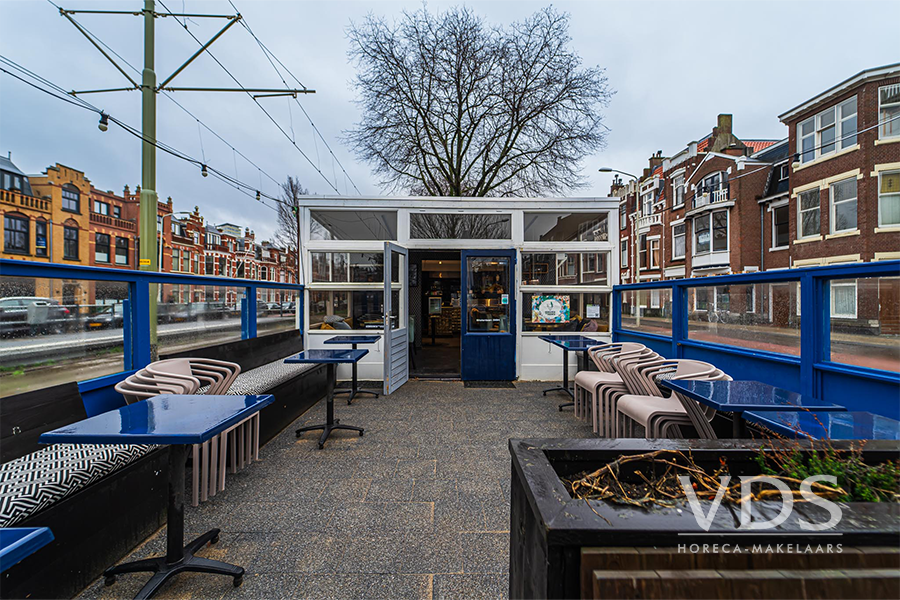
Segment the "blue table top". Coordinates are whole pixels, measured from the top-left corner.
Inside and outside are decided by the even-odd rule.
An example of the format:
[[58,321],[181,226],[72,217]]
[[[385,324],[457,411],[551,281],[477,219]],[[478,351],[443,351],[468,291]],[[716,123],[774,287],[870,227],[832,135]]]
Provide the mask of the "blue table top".
[[347,335],[339,335],[324,341],[325,344],[368,344],[375,343],[382,337],[379,335],[359,335],[355,336]]
[[687,380],[661,380],[660,385],[684,394],[691,398],[721,411],[738,413],[751,410],[774,411],[797,407],[823,411],[846,411],[845,407],[823,401],[757,381],[709,381]]
[[867,412],[778,411],[754,412],[750,411],[743,414],[744,420],[763,426],[776,433],[788,437],[804,437],[808,435],[817,439],[846,440],[900,440],[900,421]]
[[4,571],[53,541],[54,537],[50,529],[46,527],[36,527],[32,528],[0,528],[0,572]]
[[46,444],[61,443],[96,444],[138,444],[185,445],[202,443],[243,421],[274,401],[274,395],[253,396],[207,395],[160,395],[68,425],[41,435],[38,442]]
[[544,336],[539,336],[539,339],[569,351],[582,351],[594,346],[603,344],[605,342],[579,335],[546,335]]
[[303,351],[298,354],[284,360],[285,363],[353,363],[357,362],[369,352],[365,349],[312,349]]

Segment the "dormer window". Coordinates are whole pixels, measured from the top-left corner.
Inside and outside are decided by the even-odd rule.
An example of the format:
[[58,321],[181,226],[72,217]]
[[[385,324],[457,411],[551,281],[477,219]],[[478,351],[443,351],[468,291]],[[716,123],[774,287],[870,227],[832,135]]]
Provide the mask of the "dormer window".
[[879,87],[879,139],[885,139],[900,137],[900,84],[894,84],[890,85]]
[[65,184],[62,188],[61,192],[62,198],[62,209],[69,212],[80,213],[80,192],[77,187],[70,184]]

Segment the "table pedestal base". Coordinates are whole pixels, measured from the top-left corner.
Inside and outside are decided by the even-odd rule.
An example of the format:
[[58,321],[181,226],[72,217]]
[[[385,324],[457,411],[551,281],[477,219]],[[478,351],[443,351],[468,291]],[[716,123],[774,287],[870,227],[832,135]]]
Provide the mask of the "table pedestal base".
[[[353,362],[352,367],[352,378],[351,389],[347,390],[335,390],[333,394],[349,394],[347,404],[351,405],[354,398],[359,394],[370,394],[377,398],[379,397],[379,394],[375,392],[367,390],[361,390],[358,388],[357,367],[357,362]],[[357,349],[357,344],[353,343],[352,346],[353,351]],[[327,434],[322,439],[327,438]]]
[[219,561],[194,556],[206,543],[217,543],[220,529],[212,529],[184,546],[184,502],[185,464],[189,447],[185,445],[172,445],[169,450],[169,465],[166,553],[165,557],[155,557],[114,566],[104,571],[105,585],[109,586],[116,582],[116,574],[143,572],[155,573],[134,598],[139,599],[152,598],[167,580],[182,572],[200,572],[231,576],[235,587],[239,586],[243,582],[244,568]]
[[[327,380],[326,423],[318,425],[303,427],[296,430],[296,436],[300,437],[303,432],[318,430],[324,430],[318,442],[318,448],[323,449],[325,442],[333,431],[339,429],[357,431],[361,437],[364,433],[364,429],[358,427],[347,425],[342,425],[339,420],[334,419],[334,391],[336,371],[334,364],[327,364]],[[351,401],[353,396],[351,393]]]
[[138,599],[152,598],[167,580],[182,572],[199,572],[231,576],[235,587],[240,586],[243,580],[244,569],[238,566],[197,556],[194,554],[208,543],[217,543],[220,529],[213,529],[184,546],[182,558],[175,562],[169,562],[166,557],[156,557],[123,564],[107,569],[104,573],[105,585],[109,586],[115,582],[117,574],[142,572],[150,572],[155,573],[134,598]]
[[[562,387],[556,387],[543,390],[544,397],[549,392],[558,391],[562,391],[569,395],[574,400],[574,393],[568,386],[568,352],[563,349],[563,383]],[[559,405],[559,411],[562,411],[564,407],[574,406],[574,401],[573,402],[565,403]]]

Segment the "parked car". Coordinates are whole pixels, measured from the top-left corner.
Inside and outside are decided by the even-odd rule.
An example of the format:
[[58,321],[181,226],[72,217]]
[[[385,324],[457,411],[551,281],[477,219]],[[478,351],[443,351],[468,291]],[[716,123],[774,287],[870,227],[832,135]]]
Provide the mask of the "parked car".
[[27,333],[59,333],[65,331],[73,320],[69,309],[61,305],[59,301],[51,298],[21,296],[0,298],[0,335],[7,335]]
[[117,329],[123,327],[124,317],[123,305],[117,302],[116,304],[97,307],[98,311],[87,317],[84,322],[85,329],[102,329],[113,328]]

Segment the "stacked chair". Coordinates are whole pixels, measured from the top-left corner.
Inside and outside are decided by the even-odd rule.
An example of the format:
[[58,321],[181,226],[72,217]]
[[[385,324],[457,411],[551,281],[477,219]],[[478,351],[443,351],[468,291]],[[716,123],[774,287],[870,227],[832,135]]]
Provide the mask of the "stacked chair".
[[659,386],[662,379],[731,380],[728,376],[711,364],[691,359],[666,359],[639,343],[607,343],[590,348],[587,353],[599,371],[580,371],[575,378],[575,415],[583,420],[590,420],[594,432],[603,437],[630,437],[634,435],[635,424],[643,426],[647,438],[681,437],[680,425],[692,425],[701,438],[716,439],[711,423],[716,411]]
[[[129,404],[162,394],[197,395],[225,395],[240,372],[240,366],[234,363],[209,359],[187,358],[158,361],[130,376],[115,386]],[[259,412],[207,442],[193,446],[193,481],[192,502],[195,506],[224,489],[227,460],[230,451],[232,473],[259,459]]]

